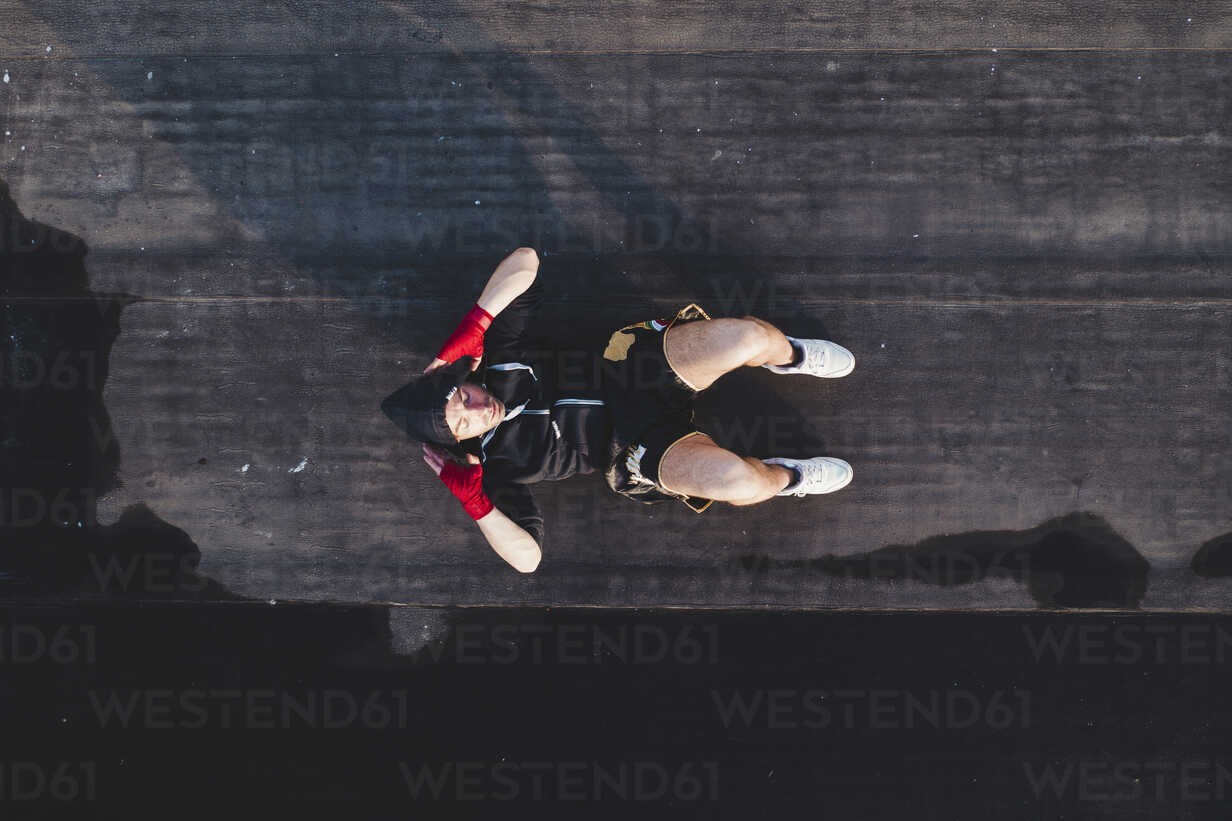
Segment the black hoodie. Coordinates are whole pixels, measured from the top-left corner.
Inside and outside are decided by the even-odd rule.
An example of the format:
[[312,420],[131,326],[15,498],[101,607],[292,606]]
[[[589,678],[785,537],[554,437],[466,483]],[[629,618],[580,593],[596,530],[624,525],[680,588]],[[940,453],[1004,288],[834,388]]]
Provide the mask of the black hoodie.
[[485,335],[483,363],[480,369],[484,386],[505,405],[505,418],[492,430],[465,443],[472,452],[477,441],[483,472],[483,489],[496,508],[528,531],[542,548],[544,536],[543,517],[527,484],[543,481],[556,481],[575,475],[604,470],[613,431],[604,399],[598,353],[555,343],[530,331],[542,303],[542,290],[539,279],[495,317]]

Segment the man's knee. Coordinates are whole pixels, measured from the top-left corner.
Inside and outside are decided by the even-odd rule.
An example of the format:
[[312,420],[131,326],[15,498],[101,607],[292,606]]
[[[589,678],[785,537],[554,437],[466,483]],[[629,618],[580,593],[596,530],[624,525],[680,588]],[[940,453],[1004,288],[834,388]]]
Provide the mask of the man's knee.
[[717,498],[713,494],[740,496],[750,491],[756,479],[753,469],[739,456],[718,446],[708,435],[700,434],[685,438],[672,445],[664,456],[660,469],[659,480],[667,488],[676,492],[706,495],[710,498]]
[[722,465],[714,474],[716,489],[714,498],[725,500],[739,500],[752,498],[764,493],[766,486],[766,481],[762,473],[744,459],[734,454],[729,454],[729,458],[725,460]]
[[758,317],[750,315],[745,315],[742,319],[756,326],[764,336],[769,337],[774,335],[779,329],[774,325],[768,321]]
[[751,315],[742,316],[743,324],[741,331],[741,344],[750,349],[762,349],[773,341],[777,329],[767,321]]

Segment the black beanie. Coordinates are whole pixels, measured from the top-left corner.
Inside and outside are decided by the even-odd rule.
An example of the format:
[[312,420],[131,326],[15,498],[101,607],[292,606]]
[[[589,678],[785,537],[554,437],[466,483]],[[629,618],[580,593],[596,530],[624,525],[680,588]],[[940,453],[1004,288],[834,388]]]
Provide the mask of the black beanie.
[[446,422],[445,405],[457,389],[471,374],[472,357],[463,357],[453,363],[416,378],[383,400],[381,407],[388,417],[414,440],[442,446],[455,455],[464,457],[472,449],[461,446]]

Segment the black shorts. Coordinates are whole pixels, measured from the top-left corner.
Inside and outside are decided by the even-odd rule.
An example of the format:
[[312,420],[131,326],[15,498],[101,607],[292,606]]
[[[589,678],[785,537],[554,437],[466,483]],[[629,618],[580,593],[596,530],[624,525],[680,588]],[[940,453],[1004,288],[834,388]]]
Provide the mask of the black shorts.
[[662,458],[673,445],[688,437],[701,434],[695,427],[693,402],[698,392],[675,372],[666,358],[664,343],[667,329],[676,324],[711,319],[698,305],[690,304],[669,319],[645,321],[621,328],[612,334],[603,355],[605,395],[613,425],[613,433],[604,477],[610,488],[624,496],[646,503],[677,499],[699,514],[714,501],[670,491],[659,482],[659,469]]

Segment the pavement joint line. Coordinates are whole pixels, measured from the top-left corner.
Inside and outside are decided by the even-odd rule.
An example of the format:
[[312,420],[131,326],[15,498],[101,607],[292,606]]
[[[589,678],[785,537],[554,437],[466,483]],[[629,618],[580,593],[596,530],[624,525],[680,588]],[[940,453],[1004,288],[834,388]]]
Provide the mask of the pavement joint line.
[[354,57],[375,58],[440,55],[453,57],[462,56],[618,56],[627,55],[700,56],[803,54],[911,54],[929,55],[1006,53],[1232,53],[1232,46],[1206,46],[1184,47],[1161,46],[1025,46],[991,45],[983,46],[928,47],[833,47],[813,46],[764,48],[650,49],[524,49],[513,47],[501,51],[490,48],[471,50],[459,47],[434,49],[359,52],[325,50],[317,52],[192,53],[177,52],[71,55],[0,55],[0,59],[16,62],[122,61],[176,59],[218,60],[282,58],[287,59]]
[[1172,608],[1082,608],[1022,607],[979,610],[945,607],[932,608],[906,607],[901,608],[810,605],[742,604],[723,607],[712,604],[613,604],[518,602],[498,603],[420,602],[410,601],[277,598],[275,605],[264,599],[227,600],[223,599],[162,598],[102,599],[25,599],[9,597],[0,600],[0,607],[34,607],[41,610],[76,609],[121,609],[134,607],[153,608],[162,607],[185,608],[208,606],[246,607],[252,609],[282,607],[337,609],[385,608],[454,611],[505,611],[514,610],[577,611],[628,611],[643,612],[649,616],[657,612],[703,613],[720,614],[904,616],[970,616],[975,618],[1028,616],[1055,617],[1119,616],[1128,617],[1173,616],[1182,617],[1208,616],[1232,618],[1227,610],[1215,608],[1176,609]]
[[[948,308],[973,308],[1033,306],[1091,308],[1110,307],[1169,308],[1176,309],[1225,308],[1232,307],[1232,297],[1195,299],[1157,298],[1150,297],[1111,299],[1080,298],[1003,298],[969,299],[902,297],[874,298],[818,297],[819,307],[825,305],[873,305]],[[143,303],[172,304],[227,304],[294,303],[317,304],[410,303],[427,301],[420,297],[380,297],[248,296],[137,296],[134,306]],[[91,298],[88,296],[0,296],[1,302],[72,302]],[[107,296],[103,291],[94,296]]]

